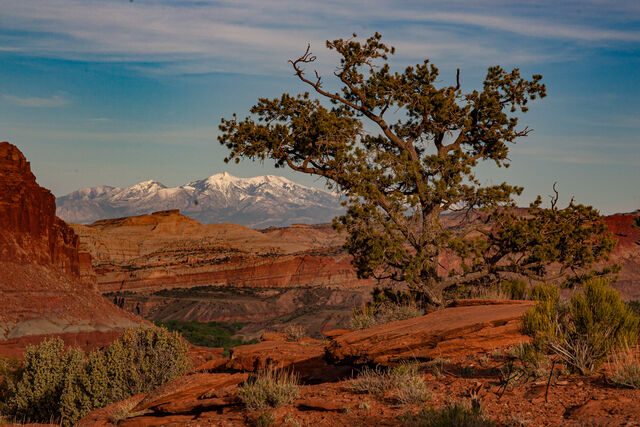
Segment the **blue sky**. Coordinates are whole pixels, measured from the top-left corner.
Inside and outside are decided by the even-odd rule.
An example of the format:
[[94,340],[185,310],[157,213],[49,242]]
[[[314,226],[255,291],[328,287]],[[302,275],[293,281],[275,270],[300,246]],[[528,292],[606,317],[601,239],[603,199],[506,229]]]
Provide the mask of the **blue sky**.
[[172,187],[225,170],[239,177],[275,173],[305,184],[321,186],[323,182],[266,164],[245,161],[236,166],[222,163],[227,151],[216,142],[220,118],[245,114],[258,98],[305,90],[293,77],[286,60],[300,55],[309,41],[318,57],[317,69],[329,79],[338,59],[324,49],[324,40],[345,37],[356,31],[363,38],[378,30],[398,51],[391,62],[398,70],[429,57],[440,68],[442,84],[450,84],[460,66],[464,91],[478,87],[488,66],[520,67],[523,74],[543,73],[549,95],[520,120],[535,130],[511,149],[512,166],[505,170],[483,165],[479,174],[484,182],[508,182],[526,187],[520,203],[525,205],[538,194],[548,195],[555,180],[565,203],[572,196],[607,213],[640,209],[640,2],[634,1],[411,1],[284,1],[252,0],[221,1],[81,0],[0,0],[0,140],[8,140],[20,147],[31,162],[39,183],[60,196],[82,187],[101,185],[127,186],[152,178]]

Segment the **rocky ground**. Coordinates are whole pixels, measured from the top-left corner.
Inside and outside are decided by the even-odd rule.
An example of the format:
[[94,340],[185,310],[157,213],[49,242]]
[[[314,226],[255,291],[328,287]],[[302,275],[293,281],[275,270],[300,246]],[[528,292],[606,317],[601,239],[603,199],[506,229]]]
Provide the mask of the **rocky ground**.
[[[452,402],[460,402],[464,405],[479,404],[486,416],[500,425],[640,425],[640,391],[617,388],[608,383],[603,373],[588,377],[571,375],[557,368],[551,381],[541,378],[504,385],[501,374],[511,357],[507,349],[527,339],[518,332],[519,316],[532,306],[527,302],[493,301],[489,305],[465,303],[417,318],[381,325],[362,331],[337,330],[330,333],[324,341],[305,338],[288,342],[282,333],[265,334],[261,343],[233,348],[230,358],[223,358],[220,353],[187,375],[165,385],[147,395],[139,395],[88,414],[78,426],[110,426],[205,425],[228,426],[257,425],[267,411],[273,418],[273,425],[306,426],[403,425],[402,417],[408,413],[415,413],[425,406],[440,408]],[[424,403],[400,405],[392,394],[377,395],[355,393],[353,386],[359,371],[365,366],[393,366],[407,360],[419,363],[421,376],[429,388],[430,398]],[[302,382],[299,397],[289,404],[270,410],[248,411],[237,394],[242,384],[267,366],[289,369],[299,374]]]

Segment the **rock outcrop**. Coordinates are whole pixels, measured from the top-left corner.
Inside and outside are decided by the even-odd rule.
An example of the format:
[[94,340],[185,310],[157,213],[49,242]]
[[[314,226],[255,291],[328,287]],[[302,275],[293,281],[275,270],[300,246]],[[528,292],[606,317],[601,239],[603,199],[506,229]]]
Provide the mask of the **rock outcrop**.
[[98,288],[122,308],[152,320],[235,321],[249,323],[242,332],[246,336],[259,336],[266,328],[281,329],[291,322],[300,324],[310,333],[320,337],[321,330],[345,326],[350,318],[353,307],[359,307],[370,298],[373,282],[358,279],[349,256],[341,248],[345,238],[333,230],[330,225],[312,226],[303,225],[259,231],[235,224],[214,224],[204,225],[175,211],[162,211],[147,215],[98,221],[89,226],[71,224],[80,237],[80,250],[91,254],[98,281]]
[[0,142],[0,231],[0,260],[24,264],[33,263],[55,267],[69,274],[80,275],[80,265],[78,253],[78,240],[73,230],[55,215],[55,198],[50,191],[39,186],[24,156],[17,147],[7,142]]
[[605,221],[609,230],[618,241],[616,246],[610,256],[610,261],[617,263],[621,266],[617,281],[614,285],[623,295],[630,299],[636,300],[640,298],[640,230],[632,225],[634,221],[638,216],[637,212],[633,214],[618,214],[605,217]]
[[[336,331],[330,334],[334,340],[327,345],[315,340],[303,339],[297,342],[286,342],[277,334],[264,335],[269,340],[253,345],[234,348],[231,359],[216,359],[148,394],[139,395],[91,413],[79,422],[78,426],[95,426],[212,425],[231,426],[258,425],[266,419],[271,419],[271,425],[315,425],[319,426],[358,425],[396,426],[409,414],[414,414],[427,407],[441,408],[454,402],[470,402],[468,406],[480,407],[484,416],[499,425],[637,425],[640,407],[636,404],[640,391],[617,388],[603,382],[601,376],[585,377],[560,373],[552,376],[545,375],[538,381],[512,381],[508,387],[503,385],[505,368],[513,360],[506,348],[524,338],[515,330],[502,328],[519,312],[529,307],[526,303],[502,301],[464,301],[453,307],[425,316],[411,326],[399,328],[396,322],[361,331]],[[398,356],[383,362],[393,364],[409,361],[418,362],[417,380],[403,385],[401,389],[410,392],[424,381],[429,395],[427,403],[422,398],[408,399],[394,390],[380,391],[380,384],[374,381],[376,372],[384,372],[384,366],[368,373],[358,387],[354,387],[360,366],[347,376],[334,375],[346,365],[336,365],[328,358],[322,359],[323,347],[328,353],[336,341],[351,334],[361,333],[370,339],[381,330],[387,330],[375,344],[376,354],[396,355],[401,339],[418,350],[440,345],[440,359],[426,364],[402,348]],[[298,373],[302,380],[292,401],[276,408],[248,411],[239,392],[245,381],[267,365]],[[314,361],[322,360],[325,375],[309,382],[306,369]],[[471,320],[464,320],[464,316],[482,316],[480,329],[470,328]],[[483,341],[478,340],[478,331],[483,331]],[[373,360],[365,357],[367,364]]]
[[327,357],[336,363],[379,364],[387,364],[408,359],[422,359],[458,357],[513,345],[524,341],[528,338],[520,334],[520,317],[536,303],[529,301],[492,301],[488,304],[480,304],[476,301],[472,304],[446,308],[415,318],[393,322],[336,336],[327,347]]
[[103,292],[147,290],[217,284],[225,286],[263,288],[320,286],[344,288],[361,285],[366,282],[357,279],[350,257],[340,251],[344,239],[327,226],[295,226],[288,229],[269,229],[262,232],[234,224],[215,224],[203,225],[181,214],[176,209],[139,216],[98,221],[88,226],[71,224],[80,237],[81,250],[91,253],[94,268],[98,275],[98,287]]
[[[70,342],[74,341],[73,334],[99,331],[95,338],[110,340],[114,337],[107,332],[135,325],[140,319],[119,309],[96,292],[96,285],[89,254],[79,254],[78,239],[72,228],[55,216],[55,199],[51,193],[38,185],[27,161],[19,149],[7,142],[0,142],[0,340],[13,340],[5,344],[15,352],[32,340],[26,336],[58,334]],[[85,337],[79,337],[76,341],[98,344]]]

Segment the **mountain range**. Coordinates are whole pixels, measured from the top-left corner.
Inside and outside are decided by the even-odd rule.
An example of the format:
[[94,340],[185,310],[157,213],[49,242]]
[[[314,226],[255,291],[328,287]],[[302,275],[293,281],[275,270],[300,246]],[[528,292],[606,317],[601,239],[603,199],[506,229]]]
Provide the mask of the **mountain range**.
[[225,172],[213,175],[207,178],[176,187],[168,187],[157,181],[151,180],[142,182],[127,188],[104,186],[84,188],[56,199],[57,215],[67,222],[86,224],[103,219],[146,214],[161,210],[178,209],[184,214],[204,224],[232,222],[254,228],[284,227],[297,223],[314,224],[330,222],[332,218],[344,212],[338,195],[325,191],[297,184],[283,177],[268,175],[251,178],[237,178]]

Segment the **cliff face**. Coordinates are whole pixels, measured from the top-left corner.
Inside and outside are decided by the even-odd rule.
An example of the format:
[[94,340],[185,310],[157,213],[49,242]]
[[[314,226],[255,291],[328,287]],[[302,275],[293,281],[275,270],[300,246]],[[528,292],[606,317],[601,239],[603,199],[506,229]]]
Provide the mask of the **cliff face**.
[[98,287],[103,292],[156,290],[164,288],[210,285],[261,288],[308,287],[318,286],[338,288],[361,286],[369,283],[357,278],[349,257],[340,249],[343,239],[328,226],[310,226],[298,225],[283,229],[275,228],[262,232],[234,224],[212,224],[204,226],[176,211],[163,211],[148,215],[99,221],[89,226],[72,225],[80,237],[81,249],[92,254],[94,268],[98,275]]
[[[89,254],[78,252],[78,238],[72,228],[55,216],[55,199],[51,192],[39,186],[23,154],[14,146],[5,141],[0,143],[0,340],[45,334],[71,334],[94,331],[109,331],[134,325],[141,320],[117,308],[95,291],[96,284]],[[13,347],[20,347],[20,343],[12,342]],[[6,343],[0,343],[0,354],[3,347]]]
[[80,275],[77,237],[71,228],[55,215],[55,199],[50,191],[39,186],[23,154],[14,146],[7,142],[0,142],[0,169],[3,173],[0,177],[0,228],[3,232],[0,236],[0,260],[22,263],[36,263],[42,265],[52,265],[72,275]]
[[618,241],[616,246],[610,256],[611,262],[618,263],[621,267],[617,282],[613,285],[623,294],[630,299],[640,299],[640,231],[632,225],[638,214],[617,214],[606,217],[605,220],[609,230]]
[[249,336],[259,336],[264,329],[281,329],[289,323],[300,324],[310,333],[318,335],[322,329],[347,326],[353,307],[360,306],[369,299],[373,282],[358,279],[349,257],[341,248],[344,239],[329,226],[296,225],[259,231],[235,224],[218,224],[202,225],[174,210],[139,216],[99,221],[89,226],[71,224],[80,237],[80,249],[92,254],[94,268],[98,276],[98,288],[120,306],[147,319],[161,320],[232,321],[249,322],[242,333]]

